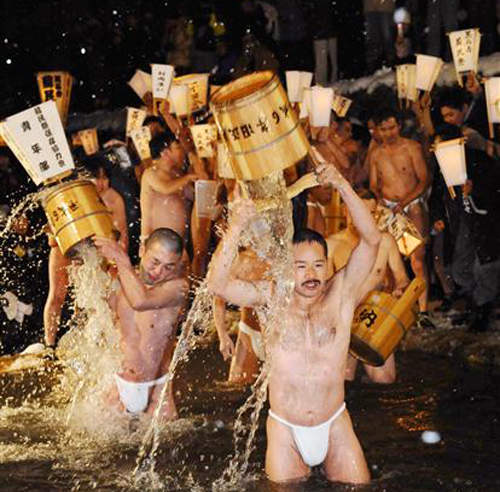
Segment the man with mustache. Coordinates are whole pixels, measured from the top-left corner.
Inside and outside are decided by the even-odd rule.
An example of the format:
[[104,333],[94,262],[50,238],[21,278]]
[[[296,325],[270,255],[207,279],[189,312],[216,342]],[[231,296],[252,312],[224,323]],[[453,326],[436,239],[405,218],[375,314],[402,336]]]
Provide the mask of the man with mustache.
[[[360,240],[347,265],[328,281],[327,271],[327,246],[323,237],[313,230],[297,230],[293,238],[294,288],[279,330],[270,333],[266,348],[266,356],[270,362],[269,397],[271,410],[267,420],[267,432],[266,473],[272,482],[286,482],[304,480],[309,476],[311,467],[322,464],[326,476],[329,480],[351,483],[365,483],[369,481],[369,473],[362,449],[352,427],[352,423],[344,402],[344,376],[354,310],[361,300],[360,293],[362,285],[370,271],[376,257],[380,234],[370,213],[348,183],[331,163],[317,167],[319,184],[336,187],[349,210],[360,236]],[[239,236],[256,214],[255,204],[248,200],[237,200],[222,245],[214,255],[207,277],[209,289],[229,302],[242,306],[255,307],[268,304],[272,309],[276,286],[270,280],[248,281],[233,276],[232,263],[237,255]]]
[[[168,228],[160,228],[153,231],[144,244],[138,273],[132,266],[128,256],[115,241],[100,237],[94,240],[96,247],[105,258],[116,264],[120,287],[110,301],[111,306],[116,315],[117,322],[121,337],[120,345],[122,353],[122,371],[114,376],[116,385],[109,399],[121,409],[125,409],[130,413],[145,412],[152,415],[157,405],[162,388],[168,377],[168,370],[175,345],[175,340],[179,319],[185,306],[188,290],[188,284],[182,259],[183,249],[183,240],[179,234]],[[160,412],[165,421],[178,418],[171,384]]]
[[[416,227],[425,240],[429,233],[426,196],[430,183],[430,177],[421,146],[418,142],[401,137],[400,133],[401,127],[397,117],[397,113],[391,109],[383,109],[373,117],[382,143],[375,147],[370,157],[370,189],[383,204],[395,213],[406,214]],[[410,257],[412,269],[415,275],[423,278],[428,286],[429,278],[425,257],[425,243],[416,249]],[[419,325],[426,328],[435,328],[428,316],[428,292],[427,287],[419,299],[420,315],[418,321]]]

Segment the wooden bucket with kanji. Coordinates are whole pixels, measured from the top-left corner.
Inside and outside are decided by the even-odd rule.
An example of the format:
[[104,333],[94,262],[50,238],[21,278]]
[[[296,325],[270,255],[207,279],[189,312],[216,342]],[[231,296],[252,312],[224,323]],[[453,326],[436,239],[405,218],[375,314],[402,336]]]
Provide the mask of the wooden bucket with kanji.
[[116,232],[114,228],[111,213],[105,206],[98,194],[96,187],[90,180],[76,180],[61,184],[52,189],[43,200],[43,206],[53,235],[63,255],[71,256],[75,246],[93,235],[111,238],[116,238]]
[[425,281],[418,277],[413,280],[399,299],[394,298],[389,294],[377,291],[371,292],[355,311],[351,333],[350,354],[368,365],[381,366],[397,347],[406,333],[415,322],[417,313],[416,302],[425,288]]
[[239,180],[256,180],[291,166],[305,157],[309,150],[309,143],[277,75],[270,71],[260,71],[241,77],[220,88],[212,95],[210,106],[222,137],[227,147],[235,177]]

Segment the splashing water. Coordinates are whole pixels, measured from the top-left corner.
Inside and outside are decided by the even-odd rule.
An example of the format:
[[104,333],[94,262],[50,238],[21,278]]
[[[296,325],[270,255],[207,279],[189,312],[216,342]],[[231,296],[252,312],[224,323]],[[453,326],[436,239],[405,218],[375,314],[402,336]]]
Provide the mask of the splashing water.
[[[136,460],[136,466],[133,473],[133,482],[136,487],[146,486],[151,490],[167,490],[174,485],[172,477],[168,480],[163,479],[160,483],[158,475],[155,471],[155,458],[160,442],[160,416],[163,402],[172,382],[176,370],[179,364],[187,361],[189,353],[196,345],[198,340],[204,337],[209,330],[212,306],[212,297],[207,288],[206,281],[202,281],[196,290],[192,306],[183,325],[168,370],[169,378],[163,387],[159,398],[159,402],[144,438]],[[194,491],[195,484],[191,481]]]
[[[293,286],[293,266],[291,248],[293,231],[292,206],[286,195],[286,187],[282,173],[280,172],[247,184],[250,198],[257,202],[273,196],[274,207],[261,212],[260,218],[250,226],[241,239],[242,243],[253,250],[270,264],[270,277],[274,287],[272,302],[255,308],[264,339],[268,342],[282,336],[282,322],[287,309]],[[234,454],[222,475],[212,486],[212,491],[230,490],[235,489],[244,481],[249,479],[247,475],[250,456],[254,448],[253,442],[258,427],[260,413],[267,398],[267,390],[270,372],[271,360],[269,353],[266,349],[265,359],[250,395],[243,405],[238,409],[234,426],[233,440],[234,444]]]

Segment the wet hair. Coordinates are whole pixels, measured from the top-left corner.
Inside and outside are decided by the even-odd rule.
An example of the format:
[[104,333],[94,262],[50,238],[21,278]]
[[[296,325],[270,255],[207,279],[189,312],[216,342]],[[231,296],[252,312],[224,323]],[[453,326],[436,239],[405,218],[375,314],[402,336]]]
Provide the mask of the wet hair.
[[445,106],[461,111],[463,110],[463,106],[468,103],[467,93],[463,90],[459,88],[455,87],[445,87],[439,92],[438,99],[438,105],[440,109]]
[[142,126],[146,126],[149,124],[154,123],[158,123],[162,128],[165,132],[168,129],[164,119],[158,116],[150,115],[145,118],[142,124]]
[[85,158],[83,161],[84,168],[95,178],[97,178],[99,174],[99,170],[103,169],[102,170],[105,176],[109,179],[111,179],[111,166],[108,160],[102,156],[98,154]]
[[322,235],[315,231],[307,228],[306,228],[296,230],[293,236],[292,242],[294,245],[304,243],[304,242],[311,243],[317,243],[321,245],[324,251],[325,258],[328,256],[328,249],[326,241]]
[[165,131],[154,137],[153,137],[149,143],[152,158],[155,159],[159,158],[163,150],[169,146],[177,140],[173,132],[167,129]]
[[146,250],[154,243],[159,242],[163,247],[169,251],[174,253],[180,256],[183,251],[183,240],[180,235],[171,229],[167,228],[157,228],[149,235],[145,242],[145,246]]
[[443,123],[437,127],[435,134],[434,143],[441,141],[445,141],[462,137],[462,133],[460,128],[455,125],[450,124],[446,123]]
[[373,119],[375,123],[377,126],[381,124],[384,121],[388,120],[393,117],[399,124],[399,113],[395,110],[391,108],[386,108],[381,109],[373,115]]

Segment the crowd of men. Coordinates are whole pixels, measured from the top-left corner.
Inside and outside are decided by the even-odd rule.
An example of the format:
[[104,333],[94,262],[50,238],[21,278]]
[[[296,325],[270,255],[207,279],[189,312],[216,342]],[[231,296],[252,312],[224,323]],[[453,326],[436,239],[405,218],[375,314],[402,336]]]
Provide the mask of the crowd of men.
[[[270,479],[278,482],[306,478],[311,467],[323,463],[327,478],[347,482],[368,482],[369,472],[344,402],[344,379],[354,379],[357,361],[347,354],[355,308],[372,290],[382,290],[400,298],[412,276],[424,278],[427,287],[419,299],[418,323],[423,330],[436,329],[429,301],[432,292],[442,313],[462,305],[459,319],[474,333],[491,329],[498,295],[500,236],[495,233],[500,206],[500,144],[489,138],[483,93],[475,74],[470,73],[465,88],[450,87],[422,96],[409,112],[399,112],[394,105],[382,105],[368,115],[364,126],[333,114],[329,127],[312,128],[306,118],[300,123],[324,163],[315,167],[308,156],[284,173],[289,186],[313,168],[319,184],[293,198],[293,273],[295,285],[282,329],[287,335],[287,344],[279,337],[265,337],[256,312],[260,306],[272,303],[276,280],[269,277],[271,258],[263,259],[249,248],[240,248],[239,235],[259,216],[253,201],[243,198],[236,180],[220,177],[217,157],[200,158],[186,122],[174,117],[165,104],[155,116],[152,106],[144,103],[149,115],[144,121],[151,131],[151,158],[141,162],[132,142],[117,134],[104,142],[101,150],[88,157],[81,148],[73,148],[78,163],[90,172],[102,200],[111,212],[120,239],[94,238],[98,251],[113,264],[120,284],[109,300],[121,337],[122,365],[106,403],[124,413],[154,412],[166,380],[180,323],[189,305],[190,280],[207,277],[209,290],[214,294],[213,316],[223,358],[230,359],[229,381],[246,384],[255,381],[260,362],[269,356],[271,363],[266,471]],[[49,237],[49,292],[44,309],[44,344],[55,348],[69,281],[65,270],[70,260],[62,256],[53,237]],[[450,195],[431,150],[432,142],[466,136],[467,184],[455,188],[455,199]],[[394,237],[377,229],[376,212],[382,206],[407,218],[416,227],[422,243],[405,258],[401,254]],[[218,182],[217,204],[211,217],[200,217],[197,212],[194,182],[208,179]],[[396,363],[392,354],[381,368],[364,365],[370,380],[389,384],[396,379]],[[177,417],[172,383],[160,412],[167,421]],[[228,305],[240,307],[237,340],[233,338],[226,314]],[[336,199],[338,204],[333,221],[329,210]],[[406,138],[408,120],[413,122],[411,138]]]

